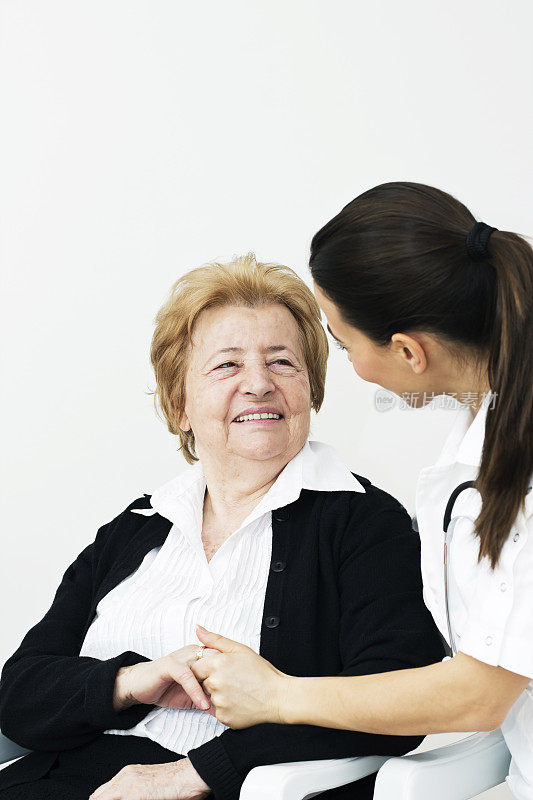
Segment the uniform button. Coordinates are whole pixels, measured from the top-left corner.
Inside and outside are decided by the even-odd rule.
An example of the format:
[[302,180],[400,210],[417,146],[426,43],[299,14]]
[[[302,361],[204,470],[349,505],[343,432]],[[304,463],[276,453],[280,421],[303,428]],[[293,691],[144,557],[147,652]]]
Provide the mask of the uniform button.
[[507,589],[507,584],[504,582],[503,581],[500,585],[500,590],[501,592],[505,592]]
[[486,645],[489,646],[492,644],[493,640],[492,636],[487,636],[485,640]]
[[286,562],[282,561],[276,561],[272,563],[272,567],[271,568],[273,572],[282,572],[286,567]]
[[516,542],[519,540],[520,533],[516,532],[513,538],[513,541]]
[[290,514],[287,510],[282,508],[275,511],[273,514],[274,519],[279,522],[284,522],[289,520]]
[[265,618],[265,624],[267,628],[276,628],[279,624],[280,620],[279,617],[275,616],[270,616]]

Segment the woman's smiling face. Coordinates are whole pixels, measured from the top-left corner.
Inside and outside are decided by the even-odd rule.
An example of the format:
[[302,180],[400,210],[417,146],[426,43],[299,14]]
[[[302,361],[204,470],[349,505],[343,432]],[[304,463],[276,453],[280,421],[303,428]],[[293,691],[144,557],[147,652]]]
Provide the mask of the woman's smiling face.
[[[186,393],[185,412],[180,422],[182,430],[193,429],[198,456],[209,453],[209,458],[222,459],[230,455],[253,460],[265,460],[282,457],[290,461],[304,445],[309,433],[311,404],[310,385],[303,351],[300,342],[297,322],[289,310],[281,303],[258,307],[226,306],[209,308],[201,313],[194,328],[185,387]],[[245,413],[278,413],[281,418],[243,421],[234,421]]]

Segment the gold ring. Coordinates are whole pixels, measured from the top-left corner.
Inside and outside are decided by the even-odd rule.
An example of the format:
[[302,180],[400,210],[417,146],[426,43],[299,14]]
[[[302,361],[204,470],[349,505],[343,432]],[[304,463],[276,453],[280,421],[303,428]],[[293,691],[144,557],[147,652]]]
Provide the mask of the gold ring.
[[202,646],[197,649],[195,656],[195,660],[198,660],[203,657],[203,650],[206,649],[206,646]]

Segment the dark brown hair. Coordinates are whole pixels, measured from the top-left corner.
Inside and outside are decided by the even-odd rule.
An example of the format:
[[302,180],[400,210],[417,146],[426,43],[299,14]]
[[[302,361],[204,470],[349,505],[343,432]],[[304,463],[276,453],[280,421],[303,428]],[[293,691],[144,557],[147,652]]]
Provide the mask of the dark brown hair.
[[311,239],[310,269],[317,285],[334,302],[344,320],[381,345],[387,345],[394,333],[419,330],[434,334],[460,352],[472,354],[480,363],[487,362],[489,387],[496,396],[494,408],[487,413],[483,451],[476,485],[482,497],[482,508],[474,528],[480,541],[479,560],[488,555],[493,569],[524,501],[533,470],[533,248],[517,233],[495,230],[487,243],[488,257],[477,263],[467,254],[466,237],[476,220],[469,210],[451,195],[427,185],[408,182],[390,182],[366,191],[347,205]]

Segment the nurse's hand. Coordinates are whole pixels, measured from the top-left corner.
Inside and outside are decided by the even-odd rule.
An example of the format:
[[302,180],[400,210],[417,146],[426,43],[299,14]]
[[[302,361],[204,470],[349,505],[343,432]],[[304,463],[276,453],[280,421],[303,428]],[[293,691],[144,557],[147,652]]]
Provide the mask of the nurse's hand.
[[89,800],[201,800],[210,794],[210,788],[202,779],[192,765],[188,758],[183,758],[178,761],[161,764],[149,765],[132,764],[123,768],[109,781],[101,785],[90,795]]
[[250,648],[244,645],[211,632],[198,625],[197,636],[208,648],[202,657],[191,666],[192,670],[198,679],[202,681],[204,689],[210,693],[211,701],[215,707],[218,720],[234,729],[243,728],[266,722],[279,723],[283,721],[281,712],[288,687],[289,677],[280,671]]
[[[190,667],[196,660],[200,645],[188,645],[158,659],[119,669],[115,681],[113,705],[116,712],[137,704],[152,704],[171,709],[189,709],[196,707],[214,716],[215,711]],[[203,650],[210,653],[213,651]]]

